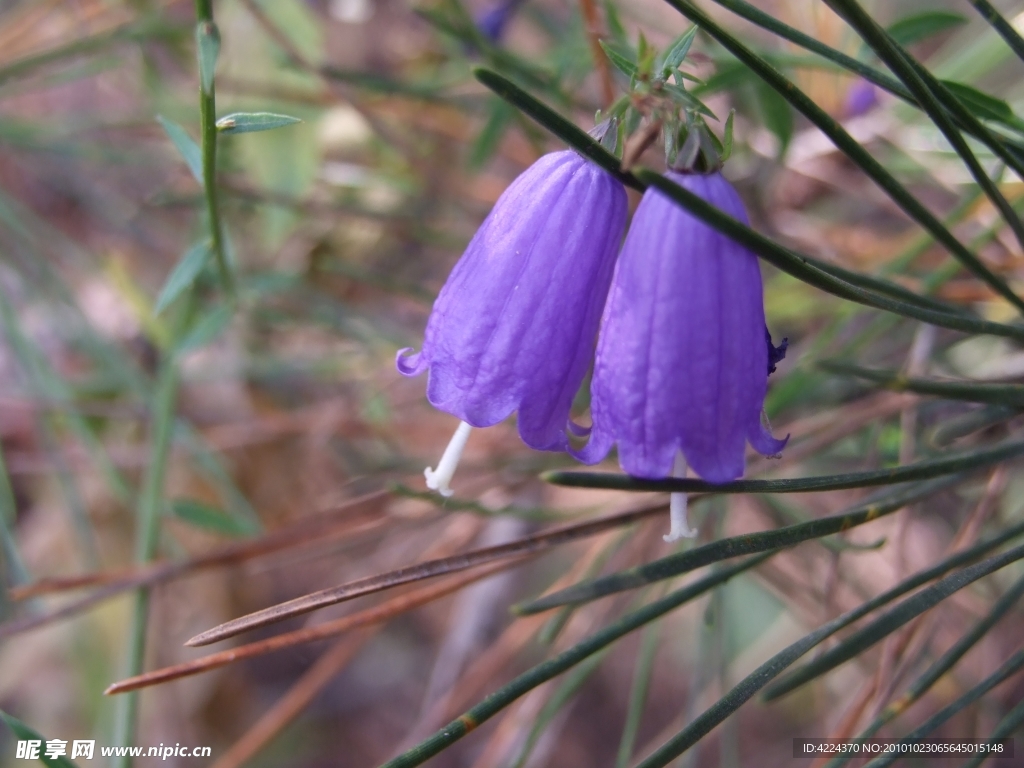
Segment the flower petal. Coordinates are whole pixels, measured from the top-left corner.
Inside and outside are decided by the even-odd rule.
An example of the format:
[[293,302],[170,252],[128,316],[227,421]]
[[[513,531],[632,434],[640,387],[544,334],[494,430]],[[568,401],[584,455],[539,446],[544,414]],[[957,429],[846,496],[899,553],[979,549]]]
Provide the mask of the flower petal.
[[422,357],[430,369],[427,394],[431,404],[475,426],[490,426],[519,410],[519,433],[528,446],[555,451],[568,448],[566,429],[572,400],[587,370],[626,217],[626,194],[620,182],[572,151],[545,155],[508,187],[470,243],[436,301],[426,331]]
[[[621,467],[633,476],[670,477],[676,452],[680,449],[695,472],[709,482],[725,482],[742,476],[747,439],[758,425],[767,385],[768,353],[765,337],[762,285],[758,260],[752,253],[689,214],[659,192],[650,189],[641,202],[623,246],[604,315],[592,384],[593,432],[589,446],[575,453],[582,461],[595,462],[617,441]],[[695,176],[672,173],[668,176],[735,218],[747,221],[741,202],[729,183],[721,175]],[[754,447],[768,445],[759,438]]]

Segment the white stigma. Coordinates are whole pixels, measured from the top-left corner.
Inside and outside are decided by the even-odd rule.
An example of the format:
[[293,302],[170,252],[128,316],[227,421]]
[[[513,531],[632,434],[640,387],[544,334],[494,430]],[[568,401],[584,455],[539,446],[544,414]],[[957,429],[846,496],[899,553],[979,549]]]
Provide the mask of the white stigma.
[[[687,493],[670,493],[670,532],[662,537],[664,541],[670,543],[682,538],[694,538],[698,533],[698,529],[690,529],[687,516],[688,504]],[[680,451],[675,457],[672,477],[685,478],[687,470],[687,465],[683,456]]]
[[460,423],[444,452],[436,470],[428,466],[424,472],[427,488],[438,491],[442,496],[449,497],[454,493],[449,484],[457,467],[473,426],[465,422]]

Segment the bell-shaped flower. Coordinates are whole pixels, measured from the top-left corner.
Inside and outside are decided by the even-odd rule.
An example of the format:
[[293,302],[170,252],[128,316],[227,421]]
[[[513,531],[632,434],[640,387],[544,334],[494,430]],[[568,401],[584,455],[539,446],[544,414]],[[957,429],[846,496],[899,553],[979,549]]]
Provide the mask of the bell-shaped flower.
[[453,270],[436,301],[427,324],[422,351],[411,355],[408,348],[397,353],[397,370],[410,377],[429,369],[427,396],[431,404],[463,421],[436,470],[426,469],[428,486],[449,496],[448,484],[471,428],[492,426],[518,410],[518,432],[527,445],[540,450],[567,450],[570,406],[589,366],[627,214],[626,191],[616,179],[571,150],[545,155],[516,179],[500,197]]
[[[636,211],[619,258],[602,321],[591,388],[592,431],[589,443],[575,455],[586,463],[597,463],[617,442],[620,465],[628,474],[649,479],[685,475],[687,464],[703,479],[716,483],[728,482],[743,475],[747,442],[764,455],[778,454],[787,441],[774,439],[762,416],[768,374],[784,353],[784,345],[776,351],[766,332],[761,275],[756,255],[698,219],[657,190],[649,188]],[[667,177],[741,222],[748,222],[742,203],[732,186],[718,173],[700,175],[669,172]],[[686,524],[684,495],[673,493],[671,539],[694,534]]]

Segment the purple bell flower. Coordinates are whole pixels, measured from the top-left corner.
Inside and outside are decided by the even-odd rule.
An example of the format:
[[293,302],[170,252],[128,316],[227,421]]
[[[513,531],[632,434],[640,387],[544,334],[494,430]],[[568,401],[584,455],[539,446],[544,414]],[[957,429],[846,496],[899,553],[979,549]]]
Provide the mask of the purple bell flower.
[[859,79],[847,91],[844,104],[844,115],[849,118],[858,117],[866,113],[879,104],[877,87],[867,80]]
[[[621,467],[631,475],[646,478],[685,476],[687,463],[703,479],[716,483],[731,481],[743,475],[747,442],[765,456],[779,453],[787,441],[774,439],[762,417],[768,374],[785,349],[775,350],[766,331],[761,276],[757,257],[725,235],[708,226],[656,190],[649,189],[641,201],[620,254],[601,327],[591,388],[593,427],[589,443],[575,455],[586,463],[597,463],[617,442]],[[747,219],[740,197],[721,174],[692,175],[670,172],[667,177],[745,224]],[[671,540],[696,533],[687,526],[684,494],[673,494]]]
[[426,469],[427,486],[450,496],[448,485],[471,428],[493,426],[518,410],[518,431],[526,445],[539,450],[567,450],[570,406],[590,364],[595,340],[627,214],[627,199],[622,183],[572,150],[546,154],[516,179],[500,197],[449,276],[436,301],[428,321],[422,351],[411,355],[406,348],[397,354],[397,369],[409,377],[430,369],[426,395],[431,404],[463,421],[436,470]]

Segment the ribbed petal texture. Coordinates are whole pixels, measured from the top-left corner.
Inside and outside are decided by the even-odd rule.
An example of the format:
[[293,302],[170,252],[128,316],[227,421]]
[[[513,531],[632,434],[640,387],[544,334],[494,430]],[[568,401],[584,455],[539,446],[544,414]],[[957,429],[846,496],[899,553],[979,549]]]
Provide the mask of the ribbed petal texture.
[[567,450],[566,432],[572,400],[587,370],[625,224],[627,205],[625,190],[618,181],[571,150],[545,155],[516,179],[502,195],[456,265],[433,307],[421,353],[405,356],[409,349],[398,352],[397,367],[406,376],[430,370],[426,396],[433,405],[476,427],[492,426],[518,410],[519,432],[526,445],[543,450]]
[[[589,464],[601,460],[617,442],[621,467],[631,475],[648,478],[670,477],[676,452],[681,450],[691,468],[708,482],[727,482],[743,475],[746,442],[765,455],[781,451],[786,440],[777,440],[760,424],[769,366],[761,278],[757,257],[652,189],[644,195],[632,222],[617,265],[600,332],[591,391],[593,427],[589,444],[575,455]],[[747,222],[743,205],[734,189],[720,174],[692,175],[669,173],[669,178],[740,221]]]

